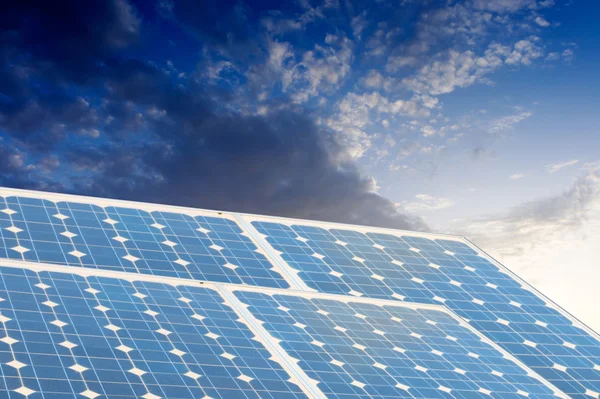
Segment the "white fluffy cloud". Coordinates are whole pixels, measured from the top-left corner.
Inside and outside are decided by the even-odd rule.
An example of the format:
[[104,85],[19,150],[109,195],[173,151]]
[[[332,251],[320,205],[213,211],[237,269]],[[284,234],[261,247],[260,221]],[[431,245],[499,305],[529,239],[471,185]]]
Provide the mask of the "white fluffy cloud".
[[485,76],[494,71],[504,64],[508,65],[531,64],[532,60],[542,57],[544,53],[542,49],[538,44],[540,38],[532,37],[526,40],[520,40],[511,47],[492,43],[481,56],[472,51],[459,52],[455,50],[450,50],[444,59],[440,53],[436,58],[443,58],[434,61],[424,66],[413,76],[403,79],[403,83],[405,87],[418,93],[425,93],[435,96],[452,92],[457,88],[466,87],[483,80]]
[[542,27],[547,27],[551,24],[549,22],[542,17],[540,16],[539,16],[535,18],[536,25],[537,24]]
[[427,137],[435,135],[437,132],[437,130],[433,127],[429,125],[427,125],[421,128],[422,135],[426,137]]
[[516,43],[511,53],[505,58],[505,63],[509,65],[517,65],[521,64],[526,65],[530,65],[532,61],[541,57],[545,54],[543,50],[537,43],[541,40],[537,37],[533,37],[526,40],[521,40]]
[[364,85],[368,88],[381,88],[383,84],[384,80],[383,76],[378,71],[374,70],[370,70],[364,80]]
[[338,111],[331,117],[323,121],[327,126],[336,132],[338,141],[347,147],[349,155],[353,158],[361,158],[373,145],[373,135],[370,130],[372,124],[381,125],[381,120],[388,116],[428,116],[430,112],[428,106],[435,105],[435,101],[428,97],[415,96],[408,100],[391,100],[378,92],[374,92],[361,94],[349,93],[340,100],[337,105]]
[[324,91],[338,86],[351,70],[351,63],[353,59],[352,42],[346,38],[329,35],[326,39],[327,46],[316,45],[314,50],[308,51],[303,54],[301,62],[295,65],[291,71],[290,77],[294,84],[301,86],[292,97],[295,103],[302,103]]
[[[279,83],[283,92],[288,94],[294,103],[304,103],[311,98],[338,88],[350,71],[353,58],[353,42],[345,37],[330,35],[326,35],[325,44],[316,44],[313,49],[300,54],[297,53],[290,43],[270,39],[265,46],[267,55],[265,62],[254,66],[249,70],[247,77],[262,93],[266,93]],[[230,65],[223,65],[219,71]]]

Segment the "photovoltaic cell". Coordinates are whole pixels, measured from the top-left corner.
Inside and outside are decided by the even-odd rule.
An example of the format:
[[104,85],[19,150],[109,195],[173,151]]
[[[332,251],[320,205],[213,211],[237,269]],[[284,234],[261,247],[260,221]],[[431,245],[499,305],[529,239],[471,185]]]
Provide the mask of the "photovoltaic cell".
[[444,305],[465,319],[477,329],[571,397],[579,399],[600,398],[600,341],[586,331],[576,326],[562,313],[464,243],[447,239],[431,239],[420,236],[367,233],[346,229],[328,229],[302,224],[287,225],[283,223],[256,221],[252,223],[287,263],[310,288],[323,292],[362,297],[402,300],[412,302]]
[[289,382],[290,377],[263,346],[232,309],[225,305],[217,292],[211,289],[143,282],[130,282],[115,278],[90,277],[84,278],[76,275],[50,272],[37,273],[24,269],[0,267],[0,397],[14,399],[93,399],[97,398],[126,399],[136,398],[149,399],[207,399],[254,398],[285,399],[306,398],[298,386]]
[[478,398],[556,398],[552,390],[513,361],[505,358],[503,354],[445,311],[425,308],[417,309],[401,306],[382,306],[370,303],[343,302],[331,299],[308,298],[294,295],[268,295],[260,293],[239,291],[235,294],[262,323],[292,358],[300,359],[298,364],[329,398]]
[[10,196],[0,198],[0,257],[37,262],[201,280],[285,288],[289,286],[282,276],[272,269],[272,265],[243,232],[235,222],[224,217],[192,216],[180,213],[159,211],[151,212],[139,209],[109,206],[105,207],[78,202],[54,202],[42,199]]

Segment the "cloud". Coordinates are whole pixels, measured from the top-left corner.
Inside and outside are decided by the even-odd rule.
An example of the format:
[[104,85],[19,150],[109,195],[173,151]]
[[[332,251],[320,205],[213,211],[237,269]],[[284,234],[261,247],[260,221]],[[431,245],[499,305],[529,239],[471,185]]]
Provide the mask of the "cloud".
[[412,212],[417,212],[432,211],[450,208],[455,205],[453,201],[447,198],[438,197],[434,197],[426,194],[417,194],[415,197],[415,201],[405,202],[402,203],[402,207],[407,211]]
[[271,42],[269,53],[269,60],[266,71],[263,67],[254,68],[253,75],[261,76],[268,86],[274,85],[274,79],[280,78],[283,92],[289,94],[291,99],[294,103],[301,104],[322,93],[337,89],[350,72],[353,59],[353,42],[347,38],[331,35],[327,35],[324,45],[316,44],[313,49],[303,53],[300,60],[296,61],[290,45],[286,43]]
[[[238,105],[238,98],[217,85],[205,85],[204,79],[177,79],[170,71],[145,60],[119,57],[119,49],[135,39],[136,25],[132,23],[133,10],[113,3],[103,15],[115,17],[100,21],[93,35],[82,31],[88,43],[70,48],[61,47],[73,43],[66,34],[49,32],[44,39],[56,53],[50,56],[30,51],[34,44],[18,47],[24,43],[15,41],[13,51],[28,56],[28,73],[11,82],[14,88],[2,83],[3,95],[10,93],[10,101],[0,103],[0,125],[2,129],[0,152],[0,184],[4,185],[190,206],[414,229],[426,229],[425,225],[419,218],[402,215],[393,202],[377,194],[374,180],[362,174],[347,154],[348,149],[335,140],[330,128],[316,124],[313,116],[300,108],[273,109],[261,116],[250,113]],[[310,96],[330,84],[338,84],[352,56],[347,40],[339,38],[303,55],[301,62],[306,69],[298,74]],[[285,70],[292,57],[284,42],[273,41],[268,61],[271,68]],[[389,112],[410,112],[410,105],[403,102],[386,102]],[[36,90],[30,79],[34,74],[37,81],[54,90],[52,96]],[[86,5],[63,11],[71,18],[83,16],[73,12],[94,13]],[[93,59],[95,66],[85,71],[72,71],[73,66],[84,66]],[[71,81],[70,91],[62,90],[56,79]],[[231,35],[231,42],[244,42],[240,31]],[[94,102],[72,93],[94,93]],[[4,70],[5,75],[18,76],[18,70]],[[69,51],[70,59],[56,57]],[[174,15],[181,11],[177,3],[172,11]],[[38,139],[51,140],[48,146]]]
[[370,70],[364,80],[364,83],[365,87],[370,88],[379,88],[383,85],[384,79],[383,77],[378,71],[374,70]]
[[[2,51],[8,52],[12,51],[14,63],[41,71],[56,78],[76,81],[81,83],[97,77],[103,69],[102,61],[114,52],[126,48],[139,40],[141,22],[136,10],[127,0],[109,0],[91,5],[76,1],[66,1],[55,4],[42,1],[33,2],[11,2],[10,7],[4,9],[0,18],[0,31],[3,35]],[[26,49],[25,53],[15,52],[16,47]]]
[[526,65],[530,65],[534,60],[543,56],[544,54],[543,50],[537,43],[541,40],[537,37],[533,37],[527,40],[521,40],[516,43],[513,50],[507,57],[504,62],[509,65],[517,65],[521,64]]
[[572,49],[567,49],[562,52],[562,56],[565,61],[565,62],[570,63],[574,60],[574,53]]
[[418,61],[415,56],[390,56],[386,65],[386,71],[391,72],[395,72],[402,68],[416,65]]
[[351,26],[353,33],[354,37],[359,38],[360,40],[362,31],[367,27],[368,22],[366,16],[366,11],[364,11],[359,15],[357,16],[352,18],[351,22]]
[[59,181],[49,174],[58,166],[59,161],[54,156],[46,156],[36,161],[29,158],[26,152],[21,150],[1,136],[0,138],[0,184],[8,186],[18,186],[28,181],[35,182],[36,187],[42,189],[55,190],[59,190],[64,188]]
[[551,24],[549,22],[542,17],[540,16],[539,16],[535,18],[536,25],[537,24],[542,27],[547,27]]
[[509,179],[514,180],[518,180],[524,178],[526,175],[523,173],[517,173],[510,176],[509,175]]
[[321,19],[326,18],[326,11],[337,8],[339,5],[336,0],[322,2],[322,4],[316,7],[312,7],[307,1],[298,2],[298,6],[300,6],[300,10],[294,13],[295,15],[291,17],[281,17],[280,13],[266,12],[267,16],[264,16],[261,20],[262,25],[272,34],[278,35],[282,35],[288,32],[306,29],[309,24]]
[[[507,13],[540,8],[528,1],[467,2],[410,3],[410,13],[388,4],[366,16],[345,2],[326,1],[317,6],[307,1],[287,3],[260,2],[250,6],[243,1],[159,1],[153,8],[127,0],[109,0],[104,2],[51,4],[14,2],[0,17],[1,56],[7,61],[0,66],[0,124],[2,143],[1,181],[5,184],[189,205],[408,228],[425,228],[421,220],[402,215],[394,203],[376,194],[376,182],[361,172],[354,161],[370,151],[380,158],[395,138],[383,136],[380,129],[396,126],[400,117],[424,117],[441,108],[438,96],[477,83],[488,82],[487,75],[505,65],[527,65],[544,54],[539,40],[532,36],[517,42],[525,30],[515,29]],[[434,120],[415,127],[414,134],[441,135],[449,128]],[[416,151],[433,154],[444,147],[422,144]],[[163,53],[152,52],[154,46],[167,52],[172,62],[156,61]],[[400,155],[410,150],[399,141],[395,148]],[[514,45],[489,44],[493,37]],[[324,22],[335,15],[343,24]],[[366,57],[377,57],[376,63],[364,63]],[[372,64],[370,72],[354,68]],[[402,76],[384,76],[401,70]],[[349,87],[356,92],[339,92]],[[424,197],[416,201],[435,201]]]
[[380,118],[385,115],[394,116],[400,115],[405,116],[428,116],[430,111],[423,101],[431,106],[432,99],[425,97],[415,96],[407,100],[391,100],[378,92],[357,94],[352,92],[345,95],[337,104],[338,110],[333,116],[324,120],[324,124],[337,133],[338,141],[346,147],[351,158],[361,158],[373,145],[373,134],[369,132],[373,124],[379,121],[373,119],[374,115]]
[[20,141],[34,147],[52,145],[63,138],[69,132],[97,138],[100,133],[96,128],[99,123],[99,117],[97,111],[82,97],[70,97],[66,95],[47,95],[40,93],[36,97],[32,95],[28,101],[5,108],[0,107],[0,127]]
[[520,40],[511,47],[492,42],[481,56],[472,51],[459,52],[455,50],[449,50],[446,56],[438,53],[437,58],[443,57],[420,68],[417,73],[402,80],[403,85],[407,88],[418,93],[426,93],[433,96],[450,93],[457,88],[468,87],[475,83],[483,81],[484,77],[504,65],[529,65],[533,60],[543,56],[543,50],[536,44],[539,40],[536,36],[526,40]]
[[528,111],[521,110],[518,113],[499,118],[491,121],[488,128],[488,132],[494,134],[513,128],[517,124],[529,118],[533,114]]
[[600,326],[600,318],[595,307],[590,305],[598,302],[596,285],[600,275],[596,260],[598,256],[597,238],[600,233],[600,174],[598,169],[590,169],[561,194],[521,204],[506,213],[473,220],[462,220],[455,231],[466,236],[535,286],[598,330]]
[[[276,112],[263,117],[253,116],[207,114],[190,137],[175,136],[155,148],[144,148],[137,151],[130,149],[125,153],[113,149],[99,156],[106,164],[98,173],[92,185],[81,191],[134,199],[219,209],[282,215],[304,218],[416,228],[423,228],[423,223],[399,214],[391,202],[375,193],[372,179],[362,176],[352,163],[339,162],[341,149],[307,117],[291,112]],[[76,159],[84,159],[87,154],[75,152]],[[169,153],[164,154],[165,143],[169,145]],[[185,124],[187,116],[183,116],[179,123]]]
[[427,137],[435,135],[437,133],[436,129],[429,125],[425,125],[421,130],[423,136]]
[[502,13],[515,12],[525,8],[529,8],[532,9],[537,7],[536,0],[497,0],[493,1],[483,0],[473,0],[472,2],[475,9],[484,10]]
[[572,166],[580,162],[578,161],[580,160],[575,159],[567,161],[551,164],[546,166],[547,171],[552,174],[553,173],[557,172],[562,169],[565,168]]

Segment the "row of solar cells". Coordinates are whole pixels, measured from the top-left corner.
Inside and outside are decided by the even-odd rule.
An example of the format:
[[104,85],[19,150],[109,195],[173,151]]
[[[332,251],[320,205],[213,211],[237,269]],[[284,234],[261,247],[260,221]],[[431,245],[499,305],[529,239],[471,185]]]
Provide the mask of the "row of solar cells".
[[[141,281],[133,283],[115,278],[83,277],[71,274],[48,272],[37,273],[24,269],[3,267],[0,263],[0,397],[14,399],[138,398],[151,399],[308,398],[303,390],[293,382],[287,364],[272,360],[285,357],[266,349],[240,315],[227,305],[217,291],[210,287],[176,286]],[[555,397],[551,390],[478,336],[444,311],[335,301],[330,299],[310,299],[290,294],[269,295],[241,290],[235,290],[235,300],[245,303],[266,330],[280,341],[281,348],[298,360],[297,367],[329,398],[520,398],[549,399]]]
[[279,274],[271,270],[272,266],[234,221],[221,217],[190,216],[182,213],[164,212],[149,212],[137,209],[117,207],[100,207],[95,205],[73,202],[53,202],[41,199],[18,197],[0,198],[0,257],[37,262],[94,268],[181,278],[286,288],[288,284]]
[[[572,325],[572,321],[469,247],[461,242],[404,235],[373,233],[316,227],[308,222],[291,226],[275,222],[252,222],[253,227],[266,238],[267,245],[282,253],[281,259],[296,271],[307,287],[327,293],[445,305],[467,320],[476,328],[569,395],[579,398],[600,396],[600,343],[593,335]],[[53,202],[29,198],[9,197],[0,206],[0,233],[7,258],[193,279],[288,288],[288,284],[233,220],[216,217],[193,217],[182,214],[90,205],[71,202]]]

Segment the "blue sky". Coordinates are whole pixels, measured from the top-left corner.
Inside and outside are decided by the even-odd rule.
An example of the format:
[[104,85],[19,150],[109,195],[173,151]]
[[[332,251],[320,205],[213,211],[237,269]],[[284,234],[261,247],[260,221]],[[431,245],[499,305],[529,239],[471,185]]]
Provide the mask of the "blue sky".
[[595,238],[600,230],[599,95],[600,40],[595,2],[579,0],[352,1],[339,0],[279,2],[162,0],[154,1],[112,0],[84,3],[5,5],[0,20],[0,184],[7,186],[391,227],[459,233],[471,238],[598,329],[600,320],[581,292],[590,292],[600,282]]

